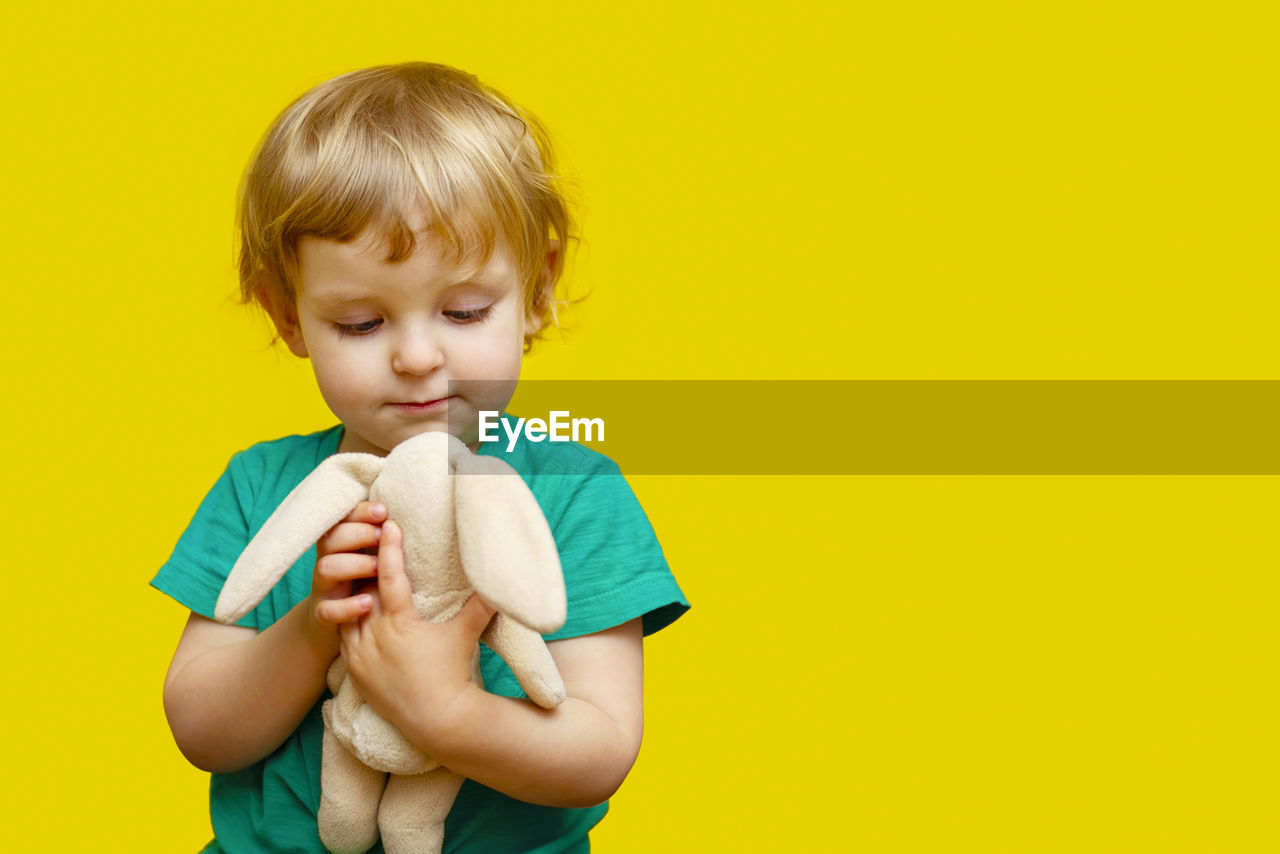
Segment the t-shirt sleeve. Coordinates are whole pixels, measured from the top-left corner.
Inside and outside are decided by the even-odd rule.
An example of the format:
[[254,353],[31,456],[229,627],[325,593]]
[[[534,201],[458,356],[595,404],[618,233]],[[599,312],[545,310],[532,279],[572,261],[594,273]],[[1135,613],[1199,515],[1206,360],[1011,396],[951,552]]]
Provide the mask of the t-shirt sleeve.
[[557,507],[545,509],[560,553],[568,601],[566,625],[547,639],[575,637],[602,631],[640,617],[646,636],[667,626],[690,607],[670,570],[654,531],[640,504],[616,464],[601,455],[593,473],[552,476],[563,494]]
[[[217,598],[232,567],[249,540],[249,517],[253,498],[244,453],[235,456],[200,505],[167,561],[152,580],[151,585],[196,613],[212,619]],[[255,610],[251,612],[237,624],[258,629]]]

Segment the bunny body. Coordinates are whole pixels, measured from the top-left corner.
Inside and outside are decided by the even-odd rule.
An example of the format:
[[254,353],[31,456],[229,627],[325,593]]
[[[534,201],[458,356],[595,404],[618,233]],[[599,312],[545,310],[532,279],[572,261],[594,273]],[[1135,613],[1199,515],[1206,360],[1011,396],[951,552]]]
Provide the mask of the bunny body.
[[[476,591],[498,612],[481,639],[510,666],[531,701],[552,709],[564,699],[564,686],[539,632],[558,629],[565,617],[565,593],[554,541],[537,504],[519,476],[499,459],[474,456],[458,439],[444,433],[424,433],[400,444],[385,458],[362,454],[339,454],[325,461],[285,499],[237,561],[219,599],[216,615],[221,622],[233,622],[254,606],[304,550],[366,497],[383,504],[403,531],[405,567],[419,614],[428,621],[448,621]],[[364,701],[339,656],[331,666],[326,679],[334,697],[325,702],[319,826],[322,842],[334,852],[367,851],[381,834],[388,854],[440,850],[444,822],[463,779],[416,748]],[[474,677],[479,684],[478,649],[473,660]]]

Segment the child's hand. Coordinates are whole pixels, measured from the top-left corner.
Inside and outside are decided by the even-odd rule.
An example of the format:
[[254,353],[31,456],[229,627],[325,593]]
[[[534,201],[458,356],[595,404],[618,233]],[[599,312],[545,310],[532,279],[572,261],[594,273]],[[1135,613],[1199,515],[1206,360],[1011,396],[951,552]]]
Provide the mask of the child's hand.
[[475,594],[452,619],[444,622],[423,621],[412,600],[412,591],[403,566],[402,533],[393,521],[383,525],[379,548],[377,589],[369,614],[362,619],[344,622],[340,627],[342,653],[357,687],[377,712],[400,729],[426,735],[451,729],[465,714],[465,698],[478,688],[472,683],[472,662],[480,636],[495,613]]
[[368,613],[372,605],[372,596],[366,592],[353,595],[353,581],[377,577],[377,557],[360,551],[378,546],[380,535],[380,525],[386,518],[386,509],[383,505],[366,501],[360,503],[348,516],[323,535],[317,543],[317,558],[313,572],[312,587],[308,601],[313,620],[312,625],[318,625],[322,634],[336,646],[338,642],[337,627]]

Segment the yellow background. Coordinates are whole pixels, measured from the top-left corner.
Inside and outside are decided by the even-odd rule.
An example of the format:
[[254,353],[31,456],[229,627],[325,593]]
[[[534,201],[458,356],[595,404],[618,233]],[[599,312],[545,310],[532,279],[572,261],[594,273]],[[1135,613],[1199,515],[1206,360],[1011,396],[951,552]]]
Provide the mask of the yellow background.
[[[555,132],[582,199],[586,241],[571,282],[591,297],[525,367],[528,378],[1278,378],[1276,24],[1263,3],[611,4],[416,3],[24,4],[4,24],[4,346],[9,680],[5,703],[4,848],[193,851],[207,839],[206,776],[184,764],[163,723],[160,680],[186,614],[146,584],[232,452],[262,439],[330,424],[304,365],[269,347],[262,321],[234,304],[232,203],[241,168],[264,127],[289,100],[322,79],[362,65],[425,58],[465,67],[535,110]],[[647,742],[639,762],[596,837],[598,851],[1265,851],[1276,847],[1276,478],[645,477],[634,482],[695,611],[647,644]],[[804,454],[840,437],[819,399],[746,400],[721,423],[677,425],[697,442],[729,429],[781,434]]]

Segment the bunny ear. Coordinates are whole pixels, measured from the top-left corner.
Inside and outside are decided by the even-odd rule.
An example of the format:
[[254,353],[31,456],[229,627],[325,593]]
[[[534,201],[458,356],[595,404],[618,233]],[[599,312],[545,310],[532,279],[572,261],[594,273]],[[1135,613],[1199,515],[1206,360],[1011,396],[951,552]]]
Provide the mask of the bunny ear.
[[233,624],[251,610],[281,578],[292,564],[317,541],[322,534],[345,517],[368,493],[369,487],[383,467],[383,459],[372,454],[337,454],[328,458],[290,492],[267,520],[242,553],[227,578],[215,607],[215,620],[227,624]]
[[467,454],[455,457],[454,493],[459,551],[465,573],[474,588],[494,609],[539,632],[550,633],[561,627],[566,619],[566,595],[556,544],[541,509],[522,478],[509,465],[497,458]]

